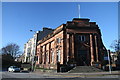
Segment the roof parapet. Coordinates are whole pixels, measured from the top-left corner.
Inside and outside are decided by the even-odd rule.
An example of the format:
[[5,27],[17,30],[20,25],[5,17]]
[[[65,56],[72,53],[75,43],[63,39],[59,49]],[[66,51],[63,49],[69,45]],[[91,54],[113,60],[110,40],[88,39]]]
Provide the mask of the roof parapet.
[[89,22],[91,20],[87,18],[75,18],[71,21],[76,22],[80,22],[78,21],[82,22],[80,21],[85,22]]

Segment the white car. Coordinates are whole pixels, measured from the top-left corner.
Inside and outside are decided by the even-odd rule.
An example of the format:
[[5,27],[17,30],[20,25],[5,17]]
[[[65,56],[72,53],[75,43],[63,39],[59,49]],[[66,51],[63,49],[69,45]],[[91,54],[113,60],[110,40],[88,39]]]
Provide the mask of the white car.
[[20,68],[19,68],[15,66],[10,66],[8,69],[9,72],[20,72]]

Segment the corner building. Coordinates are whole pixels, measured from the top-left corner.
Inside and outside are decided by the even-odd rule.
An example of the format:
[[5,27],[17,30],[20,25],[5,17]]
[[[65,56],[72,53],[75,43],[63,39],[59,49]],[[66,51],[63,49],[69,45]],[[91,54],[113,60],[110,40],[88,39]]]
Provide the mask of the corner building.
[[100,29],[96,23],[97,22],[89,22],[90,19],[76,18],[75,18],[71,21],[67,21],[67,23],[65,24],[63,24],[56,28],[53,32],[49,34],[45,37],[42,40],[38,41],[37,48],[36,56],[38,56],[38,60],[36,63],[39,67],[44,68],[53,69],[57,69],[61,67],[62,66],[74,66],[72,65],[81,66],[91,66],[98,65],[100,68],[103,64],[104,56],[106,55],[107,51],[102,42]]

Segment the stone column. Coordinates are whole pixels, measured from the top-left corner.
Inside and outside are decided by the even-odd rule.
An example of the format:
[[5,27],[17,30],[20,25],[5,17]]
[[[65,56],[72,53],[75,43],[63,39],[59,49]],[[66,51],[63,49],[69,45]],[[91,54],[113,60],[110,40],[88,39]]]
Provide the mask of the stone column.
[[69,44],[68,42],[69,46],[69,54],[68,52],[69,56],[69,59],[73,58],[72,57],[72,34],[70,34],[69,37]]
[[72,58],[74,58],[74,34],[72,34]]
[[92,66],[94,61],[94,57],[93,46],[93,36],[94,35],[90,34],[90,46],[91,58],[91,64]]
[[69,55],[69,37],[70,39],[69,34],[67,34],[66,43],[66,52],[67,56],[66,54],[67,58],[67,62],[68,61],[70,56]]
[[57,54],[56,43],[56,38],[54,41],[54,47],[55,45],[54,52],[54,64],[58,65],[57,64]]
[[45,44],[44,53],[44,64],[46,64],[46,46]]
[[96,56],[96,60],[98,63],[98,47],[97,40],[97,36],[95,34],[95,44]]
[[44,64],[45,53],[44,49],[45,51],[45,46],[43,46],[42,51],[42,64]]
[[67,60],[68,56],[67,58],[68,55],[68,53],[67,46],[68,46],[67,43],[68,41],[67,36],[67,32],[65,30],[63,37],[63,54],[64,52],[63,57],[63,63],[66,64],[66,63],[68,59]]
[[42,64],[44,64],[44,53],[42,53]]
[[42,47],[40,45],[39,57],[40,55],[39,60],[41,61],[39,61],[41,65],[42,61]]
[[51,41],[49,44],[49,62],[48,62],[50,65],[51,61]]

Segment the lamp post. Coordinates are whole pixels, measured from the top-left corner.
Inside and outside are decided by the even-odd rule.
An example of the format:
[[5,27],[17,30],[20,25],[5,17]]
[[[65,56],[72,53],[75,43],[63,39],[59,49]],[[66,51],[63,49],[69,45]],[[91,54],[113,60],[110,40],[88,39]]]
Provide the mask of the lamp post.
[[[35,57],[35,52],[36,52],[36,41],[37,41],[37,36],[36,36],[36,40],[34,39],[33,47],[34,49],[33,49],[34,51],[32,51],[32,59],[31,60],[32,67],[31,67],[32,71],[34,71],[34,67],[36,66],[34,64],[35,64],[34,57]],[[36,31],[30,30],[30,32],[34,32],[36,34],[37,34]],[[32,37],[35,38],[35,37]],[[35,44],[34,44],[35,43]],[[35,45],[35,46],[34,45]]]
[[109,67],[109,71],[111,75],[111,68],[110,57],[110,50],[108,50],[107,54],[108,52],[108,57]]

